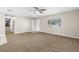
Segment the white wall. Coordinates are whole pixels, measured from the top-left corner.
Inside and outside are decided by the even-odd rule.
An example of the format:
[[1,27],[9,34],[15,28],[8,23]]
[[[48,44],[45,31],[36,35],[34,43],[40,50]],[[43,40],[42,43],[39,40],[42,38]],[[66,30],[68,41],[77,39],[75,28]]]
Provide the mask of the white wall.
[[0,45],[7,43],[7,42],[5,34],[5,16],[2,14],[0,14]]
[[16,16],[15,19],[15,31],[14,29],[15,33],[19,34],[18,33],[30,32],[31,30],[31,26],[32,28],[31,23],[32,25],[32,20],[29,19],[29,18],[18,16]]
[[[70,37],[77,38],[79,39],[79,10],[74,11],[68,12],[67,12],[59,14],[52,15],[44,17],[41,18],[41,25],[40,23],[41,27],[41,32],[46,32],[47,33],[59,35],[66,36]],[[62,24],[60,28],[58,29],[53,29],[53,28],[48,26],[48,20],[55,18],[59,18],[60,16],[62,19]]]

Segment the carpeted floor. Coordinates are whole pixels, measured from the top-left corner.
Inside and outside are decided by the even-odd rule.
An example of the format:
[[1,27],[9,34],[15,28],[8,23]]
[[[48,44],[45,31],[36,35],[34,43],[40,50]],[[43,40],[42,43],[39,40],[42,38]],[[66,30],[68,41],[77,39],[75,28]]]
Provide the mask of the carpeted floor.
[[9,34],[7,35],[8,43],[0,46],[0,52],[78,52],[79,50],[79,40],[78,39],[74,39],[60,36],[54,35],[43,33],[25,33],[21,34]]

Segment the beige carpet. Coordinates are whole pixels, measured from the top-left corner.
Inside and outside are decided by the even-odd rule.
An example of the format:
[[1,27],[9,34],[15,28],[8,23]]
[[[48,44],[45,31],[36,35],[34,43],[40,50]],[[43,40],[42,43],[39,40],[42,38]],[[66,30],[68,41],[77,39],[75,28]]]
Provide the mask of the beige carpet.
[[22,34],[16,34],[18,35],[13,34],[9,34],[7,35],[8,43],[1,46],[0,47],[0,52],[74,52],[79,51],[79,40],[78,39],[74,39],[60,36],[55,35],[51,35],[44,33],[24,33]]

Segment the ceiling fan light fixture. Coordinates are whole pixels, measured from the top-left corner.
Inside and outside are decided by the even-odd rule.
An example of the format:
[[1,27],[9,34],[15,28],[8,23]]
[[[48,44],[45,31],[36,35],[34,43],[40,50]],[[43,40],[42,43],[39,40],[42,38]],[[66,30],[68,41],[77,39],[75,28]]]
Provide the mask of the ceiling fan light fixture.
[[39,14],[39,11],[35,11],[36,14]]

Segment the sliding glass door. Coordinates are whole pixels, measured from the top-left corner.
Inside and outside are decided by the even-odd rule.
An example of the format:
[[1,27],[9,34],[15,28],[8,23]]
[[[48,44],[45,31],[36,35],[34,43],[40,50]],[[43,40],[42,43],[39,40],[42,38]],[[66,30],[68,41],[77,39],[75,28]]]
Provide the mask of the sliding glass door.
[[40,19],[33,19],[32,22],[32,32],[39,32],[40,30]]

